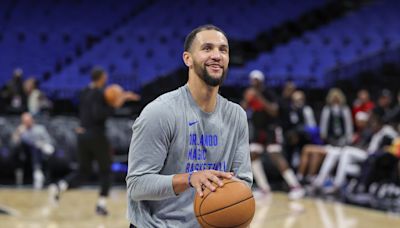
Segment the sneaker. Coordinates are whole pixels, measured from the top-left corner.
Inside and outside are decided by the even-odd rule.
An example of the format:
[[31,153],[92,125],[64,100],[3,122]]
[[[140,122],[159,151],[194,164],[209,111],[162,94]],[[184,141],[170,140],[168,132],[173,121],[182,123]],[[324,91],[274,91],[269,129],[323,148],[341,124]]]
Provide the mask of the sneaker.
[[35,170],[33,176],[33,185],[35,190],[39,190],[43,188],[43,186],[45,178],[42,171],[40,170]]
[[294,187],[296,188],[292,188],[289,193],[288,196],[290,200],[296,200],[300,199],[304,197],[306,192],[305,191],[302,187]]
[[108,214],[108,210],[104,207],[97,205],[96,206],[96,214],[100,216],[107,216]]
[[260,200],[264,199],[270,195],[270,190],[268,189],[257,189],[253,190],[253,193],[254,199],[259,200]]
[[57,184],[50,184],[48,188],[49,196],[49,200],[53,202],[58,202],[60,198],[60,190]]

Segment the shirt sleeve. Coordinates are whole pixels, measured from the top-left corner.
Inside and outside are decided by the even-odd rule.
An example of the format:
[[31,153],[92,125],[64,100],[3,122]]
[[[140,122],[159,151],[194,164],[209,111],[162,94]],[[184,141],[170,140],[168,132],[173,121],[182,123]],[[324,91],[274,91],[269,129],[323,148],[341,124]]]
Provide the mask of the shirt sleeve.
[[53,139],[48,132],[45,126],[41,125],[38,125],[40,132],[39,130],[40,140],[44,143],[45,143],[53,145],[54,140]]
[[344,116],[345,128],[345,132],[346,140],[347,144],[350,144],[352,140],[353,132],[353,123],[351,113],[349,108],[347,107],[345,107],[344,110]]
[[161,200],[176,196],[172,184],[173,175],[161,175],[160,172],[162,169],[167,155],[173,132],[174,122],[174,116],[168,108],[159,101],[151,102],[143,111],[135,122],[132,128],[133,132],[129,151],[128,162],[128,171],[126,179],[128,195],[133,201],[150,200]]
[[251,187],[253,182],[253,177],[251,169],[250,153],[249,142],[249,134],[248,125],[246,117],[246,113],[241,109],[239,112],[239,118],[237,122],[240,123],[239,132],[237,151],[235,153],[232,166],[232,170],[236,177],[244,181]]
[[320,123],[320,131],[321,137],[322,139],[326,139],[328,132],[327,133],[328,129],[329,112],[329,108],[326,106],[325,106],[322,111]]
[[312,109],[310,106],[305,106],[304,109],[304,114],[305,122],[307,127],[315,127],[316,125],[316,123],[313,110]]

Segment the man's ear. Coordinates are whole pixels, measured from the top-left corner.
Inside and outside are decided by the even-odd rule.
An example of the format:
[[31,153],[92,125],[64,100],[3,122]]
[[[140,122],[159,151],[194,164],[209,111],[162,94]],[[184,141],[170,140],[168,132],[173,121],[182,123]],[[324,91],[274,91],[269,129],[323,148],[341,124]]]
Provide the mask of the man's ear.
[[193,60],[190,52],[185,51],[184,53],[183,51],[183,60],[186,66],[190,68],[191,68],[193,64]]

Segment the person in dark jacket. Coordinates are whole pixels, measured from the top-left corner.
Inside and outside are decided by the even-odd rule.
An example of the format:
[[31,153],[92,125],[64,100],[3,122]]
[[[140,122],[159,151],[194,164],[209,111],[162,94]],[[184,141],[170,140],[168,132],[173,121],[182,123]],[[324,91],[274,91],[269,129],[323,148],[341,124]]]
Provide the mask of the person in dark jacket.
[[106,199],[108,195],[111,184],[111,168],[112,158],[110,152],[110,144],[106,136],[106,129],[105,124],[108,117],[113,113],[114,109],[121,107],[126,100],[138,100],[139,96],[131,92],[125,92],[112,104],[107,103],[104,96],[104,87],[107,81],[107,73],[101,68],[96,67],[92,70],[91,77],[91,82],[80,94],[80,102],[79,109],[80,127],[75,130],[78,136],[78,157],[79,169],[69,175],[63,180],[61,180],[56,184],[50,185],[50,194],[54,199],[58,199],[61,192],[70,187],[78,186],[82,180],[90,174],[93,159],[97,161],[99,169],[100,189],[100,196],[96,208],[96,213],[100,215],[107,215],[106,203]]

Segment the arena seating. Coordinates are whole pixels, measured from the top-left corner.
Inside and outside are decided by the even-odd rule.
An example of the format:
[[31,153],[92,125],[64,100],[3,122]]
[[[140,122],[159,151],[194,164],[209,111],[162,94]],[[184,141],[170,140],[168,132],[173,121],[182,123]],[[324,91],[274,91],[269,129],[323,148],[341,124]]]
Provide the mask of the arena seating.
[[[139,5],[140,1],[127,1],[122,4],[115,4],[106,1],[99,3],[92,10],[93,0],[84,0],[75,2],[42,0],[36,3],[18,2],[12,7],[12,1],[0,12],[0,16],[9,13],[11,18],[2,23],[3,30],[0,41],[0,47],[6,55],[0,55],[0,75],[10,75],[14,67],[21,66],[27,75],[42,75],[46,72],[52,72],[50,79],[43,81],[41,87],[53,98],[73,98],[77,91],[89,82],[88,74],[94,65],[100,65],[110,73],[110,83],[118,83],[131,90],[139,90],[145,85],[182,67],[181,55],[183,39],[189,30],[200,24],[211,23],[223,27],[232,40],[252,41],[262,32],[297,18],[306,12],[324,5],[326,1],[303,1],[299,6],[294,0],[278,1],[231,1],[226,8],[227,1],[175,1],[173,5],[166,1],[153,1],[151,5],[117,27],[115,23]],[[362,8],[315,30],[306,32],[300,37],[292,39],[286,44],[275,47],[272,52],[262,54],[255,60],[250,61],[243,67],[232,67],[225,85],[247,84],[247,73],[256,68],[264,71],[271,86],[279,86],[286,78],[294,78],[299,86],[322,87],[326,86],[333,70],[353,64],[362,59],[396,48],[399,44],[400,34],[397,26],[399,3],[393,0],[385,0],[367,4]],[[102,37],[91,49],[86,47],[89,37]],[[8,77],[1,76],[0,86]],[[198,12],[200,8],[208,9],[204,12]],[[111,31],[105,34],[108,28],[115,28]],[[40,10],[32,10],[41,6]],[[188,3],[193,7],[187,8]],[[366,22],[370,26],[363,26]]]
[[[65,1],[41,0],[39,1],[2,1],[2,6],[0,12],[0,48],[2,53],[0,56],[0,85],[2,85],[7,78],[12,72],[14,68],[21,67],[27,75],[41,76],[46,72],[56,71],[64,65],[70,64],[75,56],[86,48],[87,39],[100,36],[108,29],[112,29],[116,22],[128,14],[133,9],[143,1],[132,1],[124,0],[117,3],[110,1],[96,1],[92,0],[72,1]],[[10,16],[6,19],[6,14]]]
[[[179,0],[171,4],[167,1],[159,1],[117,30],[109,37],[103,40],[91,50],[83,55],[43,84],[43,88],[47,91],[61,91],[57,93],[64,98],[73,97],[77,90],[89,81],[88,75],[91,68],[95,65],[103,66],[110,74],[110,82],[119,83],[127,89],[138,90],[144,85],[183,66],[181,58],[184,37],[193,27],[206,23],[212,23],[224,28],[232,40],[252,40],[262,31],[267,30],[284,22],[292,20],[310,10],[325,4],[325,1],[314,1],[308,0],[297,6],[295,0],[279,1],[237,1],[229,2],[229,7],[225,7],[228,1],[189,1]],[[207,11],[197,11],[202,8],[207,8]],[[256,24],[259,26],[249,26],[249,24]],[[188,3],[193,7],[187,8]],[[278,13],[284,11],[286,13]]]
[[[324,87],[329,81],[327,75],[332,76],[328,73],[334,69],[353,64],[365,58],[376,56],[376,60],[372,59],[371,62],[379,61],[379,54],[397,48],[400,44],[400,31],[397,22],[400,18],[399,14],[397,13],[400,8],[400,2],[392,0],[385,1],[378,1],[367,5],[358,11],[351,12],[340,19],[333,22],[314,31],[309,31],[299,38],[293,39],[288,43],[277,47],[270,53],[263,53],[256,60],[248,62],[244,68],[234,68],[229,71],[231,75],[227,82],[229,84],[247,83],[247,73],[254,69],[260,69],[267,75],[271,86],[278,86],[286,79],[290,78],[294,79],[299,86]],[[360,70],[365,70],[365,68],[360,68]],[[355,70],[352,75],[357,73]],[[309,84],[311,82],[315,84]]]

